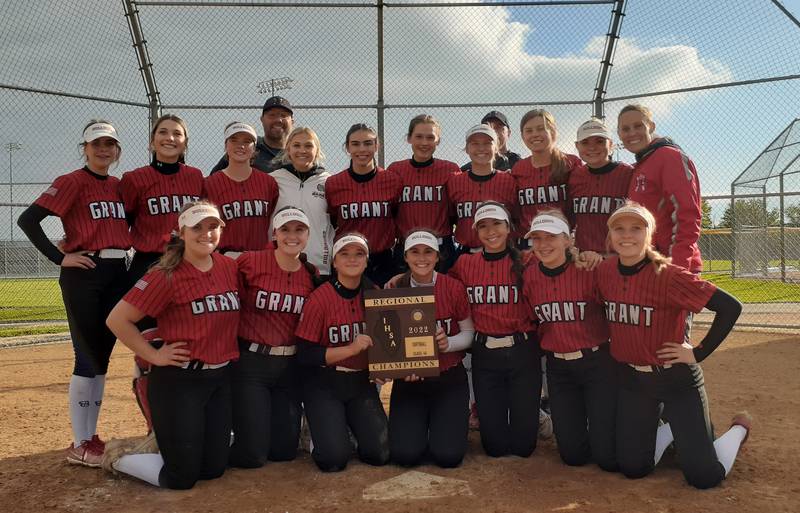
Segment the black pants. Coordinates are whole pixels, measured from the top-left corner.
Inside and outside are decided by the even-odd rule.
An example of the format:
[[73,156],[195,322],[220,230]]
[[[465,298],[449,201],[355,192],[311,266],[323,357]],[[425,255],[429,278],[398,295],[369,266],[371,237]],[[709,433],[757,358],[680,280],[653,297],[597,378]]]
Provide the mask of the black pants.
[[389,443],[392,460],[400,465],[409,466],[421,463],[426,451],[437,465],[448,468],[458,466],[463,459],[467,448],[469,405],[469,392],[466,371],[460,363],[441,374],[438,378],[428,378],[422,381],[410,382],[395,380],[392,387],[389,420]]
[[383,288],[384,284],[395,275],[399,273],[395,264],[391,248],[387,250],[370,254],[368,264],[364,274],[376,285]]
[[725,478],[724,468],[717,458],[713,443],[713,436],[702,370],[698,364],[677,364],[657,372],[640,372],[623,363],[620,367],[620,383],[617,418],[617,457],[620,469],[628,478],[641,478],[652,472],[654,468],[654,452],[659,413],[659,404],[663,402],[665,416],[669,419],[680,466],[688,483],[702,489],[714,487]]
[[229,366],[211,370],[186,370],[176,367],[153,367],[149,376],[148,393],[154,430],[164,464],[159,475],[160,487],[175,489],[190,489],[199,479],[213,479],[221,476],[227,468],[231,427],[231,396]]
[[106,325],[106,319],[110,312],[127,290],[127,279],[124,259],[105,259],[91,257],[97,266],[93,269],[85,269],[69,267],[61,267],[59,282],[62,293],[75,354],[74,375],[88,377],[106,374],[116,338]]
[[240,360],[232,364],[231,377],[234,442],[228,463],[232,466],[246,468],[259,468],[269,461],[289,461],[296,457],[300,428],[301,411],[297,363],[294,356],[263,355],[251,352],[240,345]]
[[[456,249],[452,236],[442,237],[442,242],[439,246],[439,260],[436,266],[437,272],[446,273],[454,264],[459,255]],[[404,240],[398,240],[393,250],[396,273],[402,273],[408,270],[408,266],[405,261],[404,256]]]
[[509,455],[528,457],[533,453],[537,442],[540,398],[542,381],[540,351],[533,335],[527,340],[522,340],[520,335],[515,336],[518,340],[512,347],[492,349],[485,348],[485,336],[477,333],[472,348],[473,384],[480,425],[481,442],[486,453],[494,457]]
[[[131,262],[128,271],[128,276],[129,282],[127,291],[135,285],[138,280],[142,278],[161,257],[162,253],[149,253],[136,251]],[[137,328],[141,331],[156,327],[157,325],[155,318],[146,316],[136,323]]]
[[312,456],[318,467],[323,471],[339,471],[345,468],[352,452],[348,430],[348,426],[356,438],[358,445],[358,455],[360,460],[371,465],[385,465],[389,459],[388,436],[388,422],[376,388],[369,380],[367,371],[351,372],[343,372],[327,367],[312,370],[306,377],[303,392],[303,401],[314,447]]
[[568,465],[582,465],[594,460],[602,469],[609,471],[617,470],[615,443],[616,435],[615,429],[618,389],[617,383],[618,363],[609,355],[607,343],[595,352],[585,351],[583,358],[575,360],[565,360],[554,357],[552,353],[547,352],[547,373],[551,413],[556,440],[561,458]]

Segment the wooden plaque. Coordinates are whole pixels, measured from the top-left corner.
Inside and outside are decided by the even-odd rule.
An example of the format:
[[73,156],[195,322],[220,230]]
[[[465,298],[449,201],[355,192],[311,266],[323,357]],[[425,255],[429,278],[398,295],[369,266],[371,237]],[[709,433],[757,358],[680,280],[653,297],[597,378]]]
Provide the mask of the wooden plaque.
[[401,379],[412,374],[422,377],[439,376],[438,346],[435,341],[436,323],[433,287],[415,287],[380,290],[365,290],[363,294],[366,318],[367,334],[373,339],[373,346],[368,350],[369,368],[370,379]]

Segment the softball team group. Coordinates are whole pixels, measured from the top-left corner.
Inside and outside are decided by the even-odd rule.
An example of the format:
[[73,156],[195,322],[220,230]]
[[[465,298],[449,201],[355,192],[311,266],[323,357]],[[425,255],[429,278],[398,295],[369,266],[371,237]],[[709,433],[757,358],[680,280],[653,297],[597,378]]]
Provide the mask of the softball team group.
[[[635,166],[612,161],[612,135],[599,119],[581,124],[576,140],[579,157],[558,150],[556,122],[549,112],[534,109],[524,115],[518,128],[531,156],[522,158],[506,150],[510,127],[505,115],[494,110],[465,134],[465,149],[470,161],[465,168],[433,157],[441,136],[438,122],[427,114],[412,118],[407,135],[412,157],[381,169],[375,162],[380,143],[374,128],[355,123],[343,138],[351,166],[334,175],[324,169],[320,140],[311,128],[292,128],[293,111],[287,100],[274,96],[264,105],[262,139],[250,125],[236,121],[224,128],[225,156],[209,177],[184,162],[190,134],[182,118],[165,114],[154,123],[150,137],[151,163],[115,178],[108,173],[120,157],[121,143],[114,126],[104,120],[89,122],[83,133],[84,167],[59,177],[19,218],[19,225],[42,253],[61,267],[60,281],[76,358],[68,393],[73,440],[65,455],[70,463],[106,468],[165,488],[190,489],[198,480],[219,478],[228,467],[254,468],[296,458],[304,415],[310,430],[312,458],[321,471],[342,471],[353,454],[367,464],[459,466],[466,454],[472,389],[484,452],[490,456],[530,457],[536,448],[545,361],[548,400],[559,454],[566,465],[594,464],[634,479],[649,474],[672,442],[687,482],[698,488],[714,487],[727,475],[750,428],[750,416],[737,413],[729,430],[715,440],[700,363],[727,337],[742,308],[737,300],[699,277],[700,190],[693,162],[670,140],[656,135],[651,112],[641,105],[626,106],[618,117],[618,133],[626,149],[636,154]],[[365,332],[362,290],[383,287],[434,286],[440,371],[439,378],[408,377],[393,384],[388,418],[368,371],[367,351],[373,342]],[[109,359],[117,338],[137,355],[136,395],[153,433],[143,443],[103,442],[96,433]],[[711,327],[700,343],[689,343],[692,314],[705,308],[716,312]],[[46,216],[61,217],[66,237],[55,246],[40,227]]]

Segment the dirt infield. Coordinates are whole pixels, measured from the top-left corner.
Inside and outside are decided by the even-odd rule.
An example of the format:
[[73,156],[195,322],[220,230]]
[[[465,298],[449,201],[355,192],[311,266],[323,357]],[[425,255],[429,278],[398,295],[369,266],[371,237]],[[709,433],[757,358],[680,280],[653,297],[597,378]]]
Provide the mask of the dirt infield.
[[[277,512],[416,512],[439,511],[521,512],[538,511],[597,512],[796,512],[800,506],[800,480],[791,470],[800,460],[800,340],[799,336],[736,332],[704,365],[713,417],[718,433],[726,429],[733,412],[746,408],[755,416],[755,428],[726,482],[710,491],[696,491],[685,484],[672,454],[667,454],[652,477],[632,482],[618,475],[605,473],[595,467],[569,468],[560,463],[552,440],[542,442],[533,457],[490,459],[483,455],[474,432],[471,438],[469,454],[460,469],[446,470],[425,466],[414,469],[425,474],[406,474],[409,470],[393,466],[375,468],[354,462],[343,474],[321,474],[305,452],[295,463],[271,464],[260,470],[231,470],[219,480],[199,483],[192,491],[178,492],[157,489],[130,479],[115,478],[103,471],[67,465],[62,454],[69,438],[66,393],[72,358],[69,344],[61,344],[0,350],[0,510],[18,512],[60,511],[79,512]],[[129,390],[132,361],[127,350],[117,348],[110,369],[100,431],[104,438],[143,435],[144,426]],[[374,501],[375,487],[389,478],[428,480],[435,476],[463,481],[454,483],[440,480],[428,489],[430,496],[451,488],[459,495],[414,500],[402,498],[385,501]],[[403,484],[389,483],[389,489],[400,490]]]

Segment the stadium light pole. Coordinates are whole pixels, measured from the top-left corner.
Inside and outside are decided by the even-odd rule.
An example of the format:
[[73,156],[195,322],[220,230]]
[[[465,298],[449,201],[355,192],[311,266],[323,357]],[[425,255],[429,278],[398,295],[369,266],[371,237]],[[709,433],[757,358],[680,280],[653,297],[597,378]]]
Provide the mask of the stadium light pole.
[[9,156],[9,198],[11,219],[10,228],[10,236],[12,243],[14,239],[14,226],[13,205],[14,201],[13,194],[13,187],[14,183],[13,174],[13,154],[14,152],[22,149],[22,144],[14,142],[9,142],[6,146]]
[[287,77],[283,77],[279,78],[273,78],[262,81],[257,84],[257,90],[260,95],[269,92],[270,96],[274,96],[276,91],[291,89],[294,79]]

